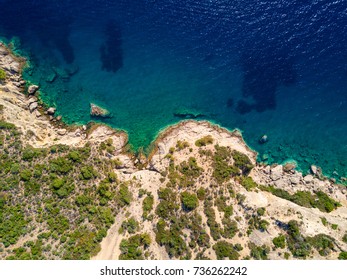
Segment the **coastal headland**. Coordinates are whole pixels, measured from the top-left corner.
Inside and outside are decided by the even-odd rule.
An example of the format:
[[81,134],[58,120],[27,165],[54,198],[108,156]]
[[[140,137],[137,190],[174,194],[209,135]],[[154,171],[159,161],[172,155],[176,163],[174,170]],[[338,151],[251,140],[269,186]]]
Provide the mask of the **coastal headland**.
[[205,121],[183,121],[164,130],[159,134],[148,157],[140,153],[136,154],[129,152],[127,134],[104,125],[92,123],[82,126],[67,126],[62,121],[62,116],[55,116],[55,108],[46,106],[40,99],[38,85],[29,85],[22,79],[21,72],[26,60],[12,54],[6,45],[0,44],[0,68],[4,75],[0,82],[0,259],[280,259],[345,259],[347,248],[347,189],[322,175],[320,169],[312,166],[311,174],[305,176],[296,170],[293,164],[266,166],[256,162],[257,153],[247,146],[238,130],[230,131]]

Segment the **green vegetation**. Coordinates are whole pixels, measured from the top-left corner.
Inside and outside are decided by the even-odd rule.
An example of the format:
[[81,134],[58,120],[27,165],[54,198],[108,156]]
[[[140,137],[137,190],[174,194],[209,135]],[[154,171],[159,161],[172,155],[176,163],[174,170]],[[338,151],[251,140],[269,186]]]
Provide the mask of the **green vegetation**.
[[143,218],[146,219],[147,219],[149,214],[153,209],[154,199],[153,195],[149,194],[151,195],[148,195],[148,196],[144,198],[142,207],[143,211]]
[[292,195],[286,191],[281,189],[277,189],[272,186],[259,186],[262,190],[271,192],[274,195],[290,201],[304,207],[311,208],[317,208],[323,212],[330,212],[338,208],[341,204],[328,196],[328,195],[321,191],[319,191],[313,194],[308,191],[298,191]]
[[280,235],[274,238],[273,240],[273,244],[274,244],[276,248],[280,248],[284,249],[286,245],[286,239],[284,235],[280,234]]
[[204,137],[200,139],[198,139],[195,143],[195,145],[198,147],[206,146],[210,144],[213,144],[213,137],[210,135]]
[[245,177],[242,176],[239,181],[242,186],[248,191],[250,191],[254,189],[258,186],[258,184],[254,182],[254,180],[250,177],[249,176]]
[[[342,239],[343,241],[343,242],[347,243],[347,233],[345,233]],[[1,204],[0,206],[1,208]]]
[[7,76],[6,72],[2,69],[0,69],[0,82],[1,82],[5,80]]
[[340,252],[338,259],[341,260],[347,260],[347,252]]
[[213,247],[213,248],[216,253],[218,261],[219,260],[227,259],[232,260],[237,260],[239,259],[239,255],[238,251],[232,244],[225,241],[218,241]]
[[199,204],[199,203],[198,199],[196,195],[186,191],[182,193],[181,194],[181,199],[182,205],[184,210],[189,211],[194,210]]
[[229,164],[232,155],[231,151],[229,147],[222,147],[216,144],[215,149],[215,153],[213,156],[213,166],[214,170],[212,175],[216,180],[218,184],[221,184],[230,179],[231,176],[235,176],[239,175],[240,171],[238,167]]
[[253,243],[249,243],[248,246],[251,252],[250,251],[250,255],[253,259],[258,260],[267,260],[268,258],[268,253],[270,252],[270,248],[264,245],[260,246],[257,246]]
[[253,165],[248,157],[244,154],[238,151],[234,150],[233,152],[232,150],[232,156],[234,160],[234,165],[241,170],[243,175],[247,176],[250,172],[254,166]]
[[[130,204],[132,197],[132,182],[124,182],[119,185],[116,174],[112,170],[114,163],[98,151],[97,147],[86,146],[81,148],[75,148],[62,145],[56,145],[46,149],[37,149],[29,146],[23,147],[19,133],[14,126],[0,120],[0,246],[7,248],[12,245],[13,249],[9,250],[3,249],[0,253],[10,259],[89,259],[100,251],[100,242],[106,235],[108,229],[114,222],[114,218],[121,208]],[[131,232],[134,228],[131,219],[124,229]],[[24,237],[29,240],[26,244],[17,245],[18,240]],[[38,228],[41,230],[37,236],[34,230]],[[95,177],[99,179],[98,183],[94,182]]]
[[177,140],[176,147],[177,151],[180,151],[188,147],[189,147],[189,143],[187,141],[183,141],[179,140],[178,142]]
[[120,260],[143,260],[144,258],[143,251],[146,250],[151,243],[151,240],[149,234],[145,233],[131,236],[129,239],[123,239],[121,242],[120,247],[121,253],[119,257]]
[[123,221],[120,229],[120,233],[127,232],[130,234],[132,234],[138,231],[139,229],[139,224],[134,218],[130,218],[130,219]]

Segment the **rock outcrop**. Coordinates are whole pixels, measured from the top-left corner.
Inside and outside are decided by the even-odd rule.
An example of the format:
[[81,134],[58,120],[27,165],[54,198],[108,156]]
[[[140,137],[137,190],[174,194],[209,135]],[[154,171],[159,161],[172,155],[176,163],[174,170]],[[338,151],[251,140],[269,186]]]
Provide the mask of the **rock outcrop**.
[[109,111],[93,103],[90,103],[90,115],[96,117],[108,117],[110,115]]

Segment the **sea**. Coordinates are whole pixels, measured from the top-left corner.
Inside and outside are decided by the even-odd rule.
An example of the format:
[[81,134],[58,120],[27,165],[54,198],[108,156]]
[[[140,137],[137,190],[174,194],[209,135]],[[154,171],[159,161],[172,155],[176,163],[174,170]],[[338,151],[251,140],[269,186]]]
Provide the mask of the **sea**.
[[[336,178],[347,177],[347,0],[244,0],[240,1],[230,0],[61,0],[0,0],[0,38],[11,45],[16,52],[27,57],[29,62],[24,74],[25,79],[41,86],[41,97],[48,105],[57,107],[57,112],[68,124],[83,124],[93,121],[105,123],[113,127],[127,131],[133,151],[148,150],[151,143],[163,129],[184,119],[207,120],[229,129],[240,129],[248,145],[259,153],[258,160],[269,164],[295,161],[300,171],[308,174],[311,164],[321,167],[325,175]],[[90,116],[90,103],[94,103],[108,110],[110,114],[107,118],[97,119]],[[259,140],[263,135],[267,135],[267,142],[262,144]]]

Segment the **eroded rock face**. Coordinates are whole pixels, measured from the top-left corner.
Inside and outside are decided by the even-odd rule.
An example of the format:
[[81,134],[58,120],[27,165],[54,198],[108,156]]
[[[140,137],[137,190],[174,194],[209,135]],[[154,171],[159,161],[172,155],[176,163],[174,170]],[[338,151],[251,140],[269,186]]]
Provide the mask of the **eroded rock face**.
[[109,111],[101,107],[96,105],[97,104],[90,103],[91,111],[90,109],[90,114],[91,116],[100,117],[105,117],[109,116]]

